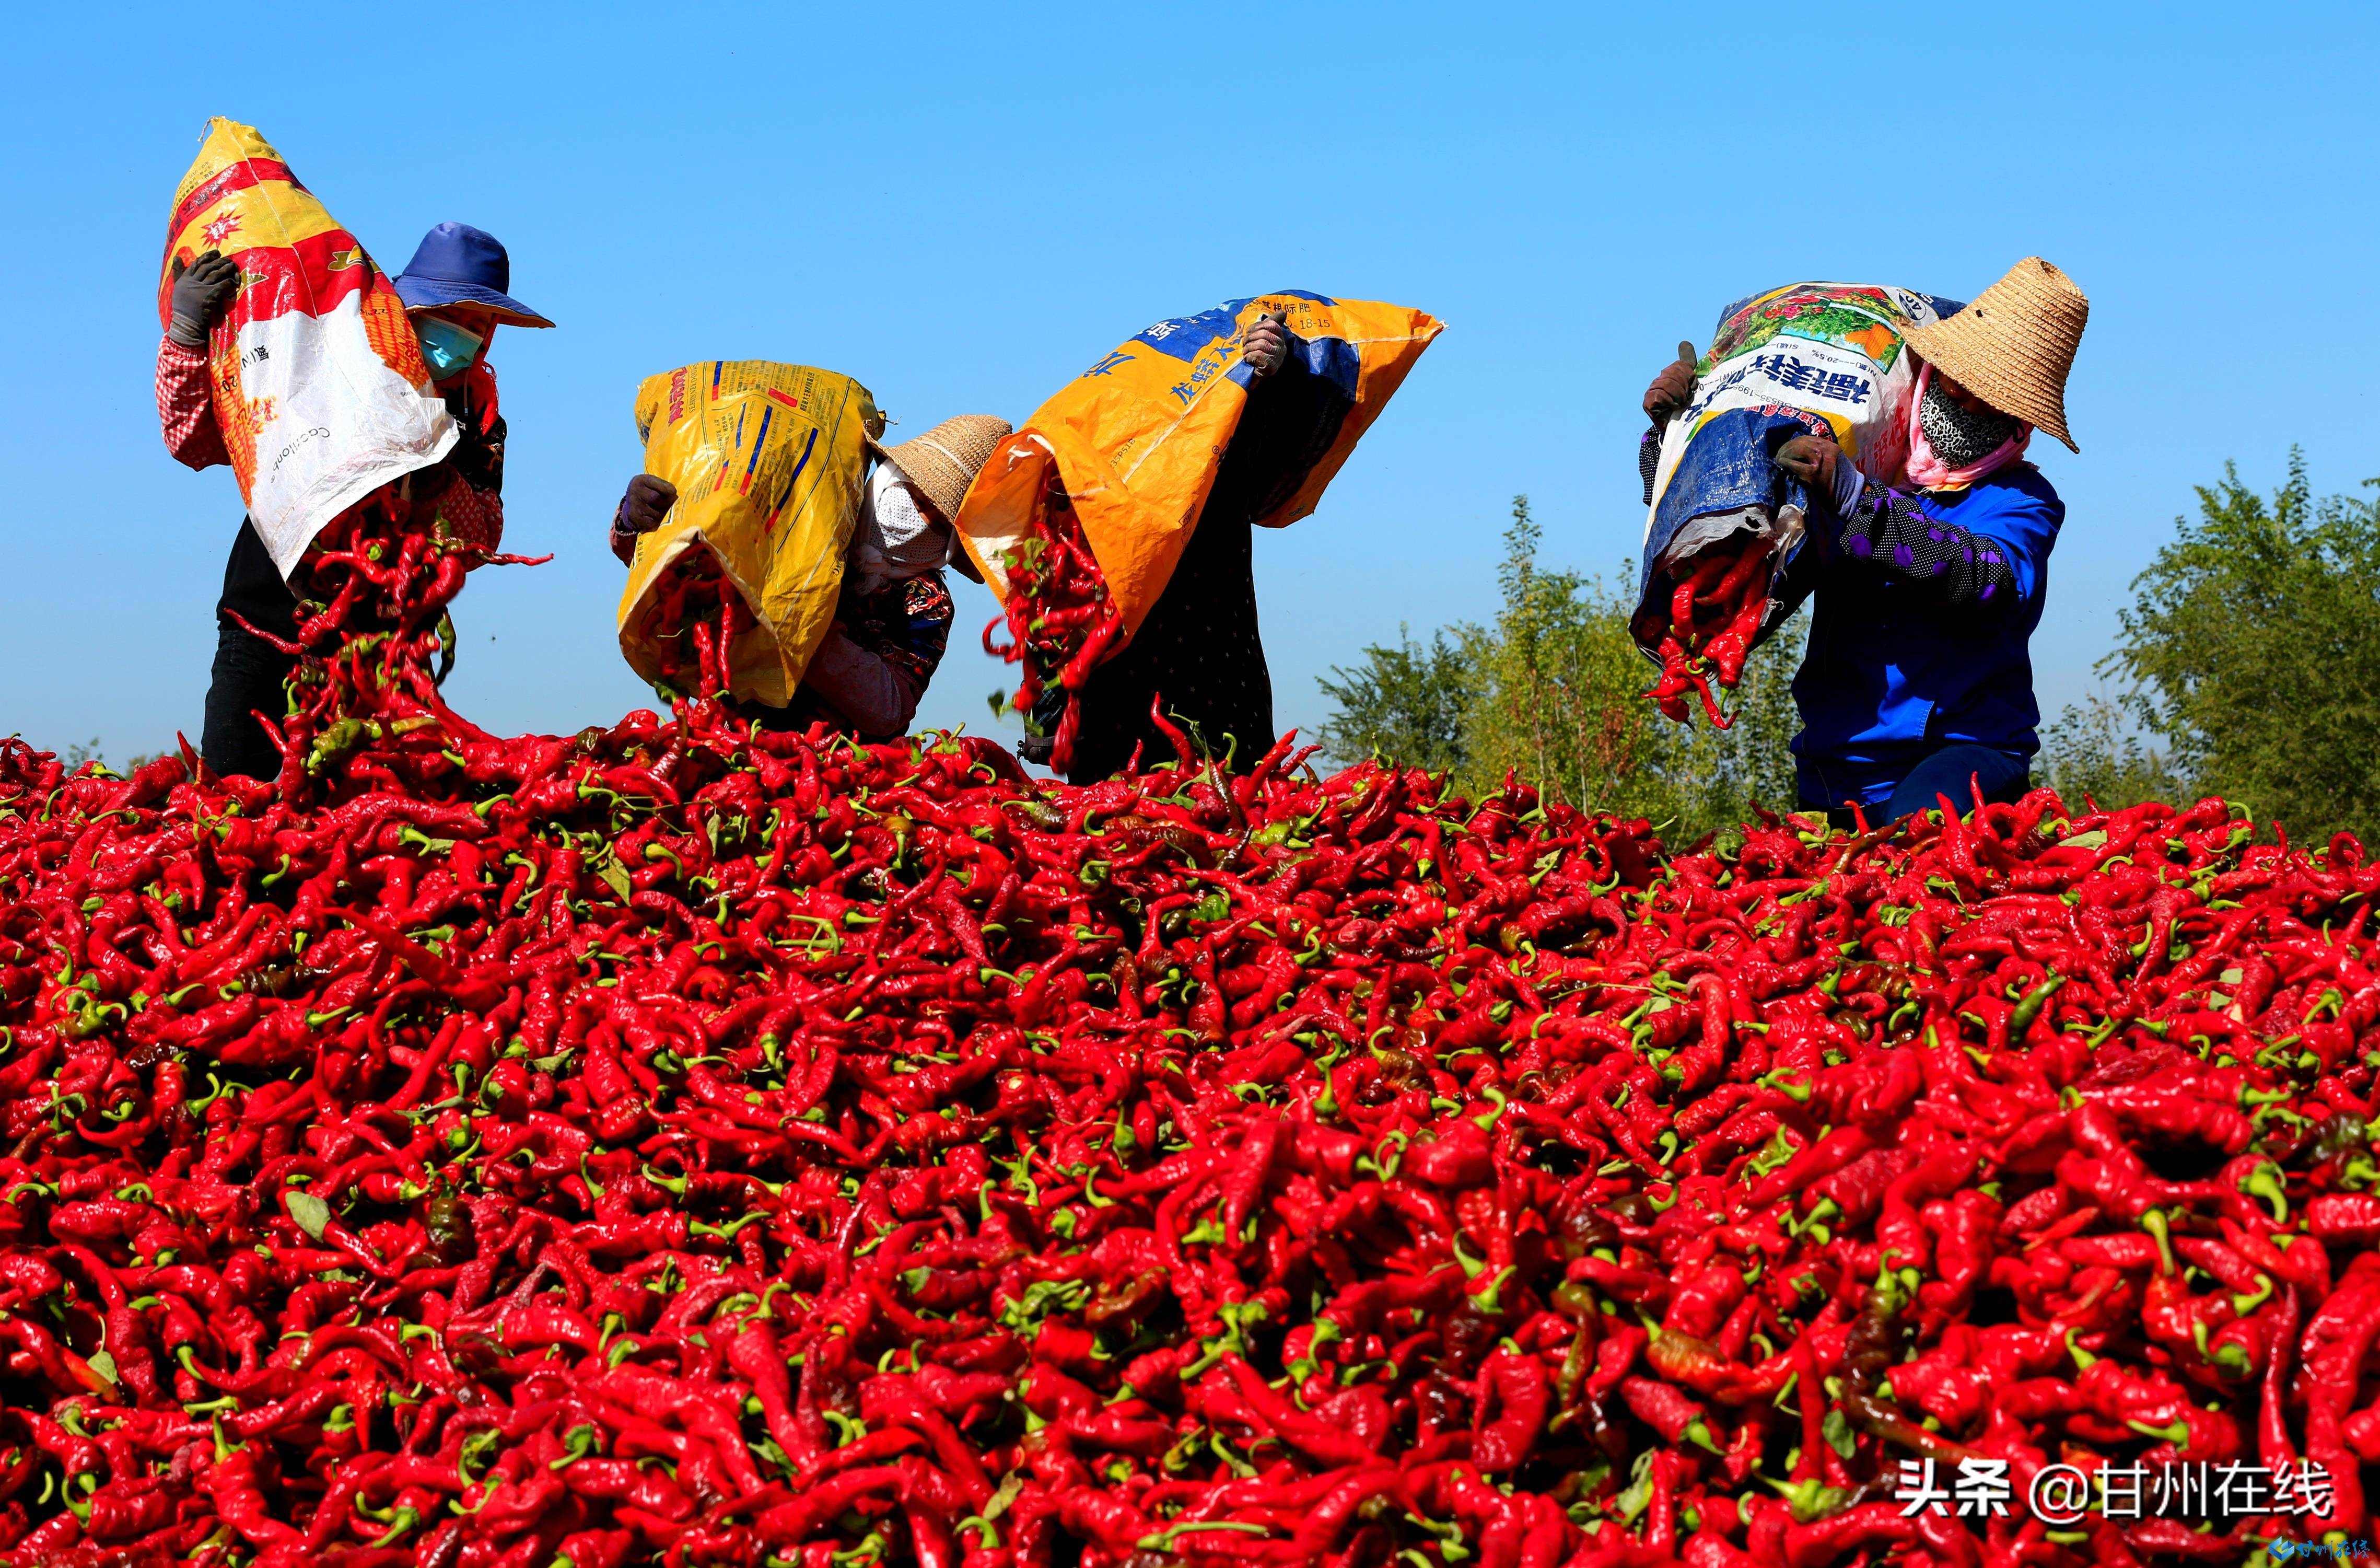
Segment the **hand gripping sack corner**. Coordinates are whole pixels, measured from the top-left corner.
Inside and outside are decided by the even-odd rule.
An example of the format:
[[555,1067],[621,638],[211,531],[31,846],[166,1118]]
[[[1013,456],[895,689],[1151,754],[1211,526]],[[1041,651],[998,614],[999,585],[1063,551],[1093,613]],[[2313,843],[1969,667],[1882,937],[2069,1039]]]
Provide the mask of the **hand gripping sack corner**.
[[249,514],[276,567],[287,577],[321,529],[372,491],[442,459],[458,437],[393,284],[254,128],[216,117],[175,197],[158,290],[161,326],[170,324],[175,270],[212,249],[237,262],[241,274],[236,298],[210,337],[208,362],[214,413]]
[[712,559],[757,623],[736,636],[729,659],[734,695],[770,706],[786,705],[834,618],[847,548],[858,516],[868,442],[884,428],[868,389],[848,377],[814,368],[759,361],[707,361],[646,379],[638,389],[635,419],[646,447],[645,470],[674,484],[679,496],[665,521],[639,541],[618,612],[622,652],[642,678],[658,682],[669,665],[655,613],[674,568],[693,564],[689,552]]
[[1282,313],[1308,371],[1335,392],[1296,467],[1277,487],[1280,499],[1255,520],[1279,528],[1310,515],[1360,438],[1443,325],[1426,312],[1391,305],[1281,291],[1160,322],[1123,343],[1043,404],[1023,428],[1005,439],[978,475],[956,519],[956,531],[996,595],[1008,600],[1007,553],[1030,540],[1053,472],[1064,485],[1128,636],[1137,630],[1170,579],[1247,404],[1251,374],[1241,356],[1246,330],[1266,313]]
[[[1904,343],[1906,330],[1956,312],[1958,303],[1892,286],[1801,282],[1740,300],[1722,312],[1708,351],[1698,366],[1695,397],[1662,432],[1640,568],[1640,595],[1633,623],[1638,642],[1649,652],[1662,635],[1675,568],[1737,535],[1773,553],[1782,572],[1798,556],[1808,500],[1802,487],[1773,468],[1774,451],[1793,434],[1811,432],[1832,438],[1872,480],[1900,483],[1907,456],[1907,413],[1915,378]],[[1784,621],[1799,602],[1789,590],[1772,593],[1761,638]]]

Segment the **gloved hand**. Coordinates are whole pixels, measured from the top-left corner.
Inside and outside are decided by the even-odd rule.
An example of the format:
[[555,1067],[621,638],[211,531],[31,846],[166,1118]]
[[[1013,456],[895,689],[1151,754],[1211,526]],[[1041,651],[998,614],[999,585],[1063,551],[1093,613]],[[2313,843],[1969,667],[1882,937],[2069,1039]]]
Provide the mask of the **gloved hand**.
[[1696,379],[1697,354],[1691,342],[1680,342],[1677,361],[1665,368],[1653,381],[1644,399],[1643,409],[1655,428],[1659,428],[1691,401]]
[[200,255],[196,262],[177,272],[170,295],[171,320],[167,335],[177,344],[189,348],[204,348],[212,330],[236,296],[240,274],[237,262],[212,250]]
[[1042,735],[1023,736],[1018,745],[1018,756],[1034,765],[1048,766],[1054,751],[1055,735],[1064,716],[1067,694],[1063,688],[1053,684],[1043,688],[1037,697],[1032,712],[1035,726],[1042,731]]
[[649,532],[659,527],[677,499],[677,492],[669,481],[650,474],[640,473],[629,480],[618,513],[625,531],[635,534]]
[[1283,313],[1272,313],[1260,318],[1257,323],[1247,331],[1242,356],[1253,371],[1255,379],[1261,380],[1277,371],[1286,360],[1290,342]]
[[1815,493],[1831,499],[1835,496],[1838,465],[1841,458],[1840,449],[1834,442],[1813,434],[1804,434],[1791,438],[1779,448],[1774,459],[1776,467],[1802,482]]

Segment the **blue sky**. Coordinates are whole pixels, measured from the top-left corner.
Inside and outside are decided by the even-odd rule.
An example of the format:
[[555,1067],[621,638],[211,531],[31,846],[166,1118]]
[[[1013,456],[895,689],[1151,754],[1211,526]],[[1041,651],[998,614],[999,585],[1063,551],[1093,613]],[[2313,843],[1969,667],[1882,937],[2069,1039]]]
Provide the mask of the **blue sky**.
[[[1642,536],[1633,454],[1645,380],[1733,298],[1803,276],[1888,283],[1968,298],[2027,253],[2049,257],[2090,291],[2095,310],[2068,398],[2081,457],[2043,440],[2034,453],[2070,506],[2034,655],[2046,710],[2088,690],[2129,582],[2228,458],[2267,489],[2301,443],[2321,492],[2380,472],[2356,322],[2370,284],[2375,188],[2367,103],[2379,36],[2359,7],[2184,7],[1937,8],[1821,32],[1773,6],[616,6],[421,8],[45,6],[18,13],[1,156],[23,223],[0,323],[6,566],[0,578],[0,727],[55,748],[97,736],[115,759],[198,734],[220,573],[241,508],[227,469],[192,475],[163,452],[152,414],[153,283],[169,200],[211,114],[252,122],[385,265],[400,267],[427,226],[452,217],[492,230],[512,249],[516,293],[562,324],[494,343],[510,428],[507,546],[554,563],[478,573],[457,607],[464,653],[449,695],[492,728],[563,732],[649,702],[613,637],[619,572],[601,538],[623,481],[639,464],[629,404],[641,376],[705,357],[785,359],[856,375],[910,433],[959,411],[1022,419],[1082,367],[1150,321],[1283,286],[1427,308],[1449,324],[1310,520],[1257,541],[1257,579],[1281,723],[1309,725],[1326,711],[1314,678],[1368,642],[1493,613],[1499,541],[1512,494],[1532,495],[1549,563],[1611,574]],[[987,729],[986,695],[1009,678],[976,644],[991,600],[961,584],[959,627],[921,719]]]

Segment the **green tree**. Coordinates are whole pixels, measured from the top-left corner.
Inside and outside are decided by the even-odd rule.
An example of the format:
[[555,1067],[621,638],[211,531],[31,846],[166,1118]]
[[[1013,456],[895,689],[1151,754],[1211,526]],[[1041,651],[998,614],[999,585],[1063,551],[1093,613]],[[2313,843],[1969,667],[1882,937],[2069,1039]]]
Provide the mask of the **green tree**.
[[1336,666],[1318,684],[1335,705],[1333,716],[1318,728],[1317,737],[1330,756],[1346,761],[1378,757],[1439,774],[1458,771],[1466,760],[1463,731],[1471,693],[1460,650],[1441,628],[1427,645],[1415,643],[1408,626],[1401,626],[1399,646],[1369,645],[1363,650],[1363,662],[1352,669]]
[[[1500,578],[1503,603],[1492,626],[1458,626],[1423,648],[1405,637],[1402,648],[1366,650],[1366,665],[1322,687],[1338,707],[1324,731],[1335,756],[1378,754],[1407,764],[1445,758],[1460,790],[1475,795],[1500,785],[1508,770],[1575,806],[1647,817],[1689,838],[1742,821],[1751,800],[1789,808],[1794,797],[1789,742],[1795,727],[1788,683],[1800,657],[1801,632],[1791,626],[1755,655],[1737,693],[1734,723],[1726,732],[1670,724],[1641,696],[1656,675],[1629,634],[1630,600],[1602,580],[1539,566],[1540,533],[1524,497],[1515,498]],[[1424,737],[1443,737],[1450,715],[1459,715],[1453,745],[1426,752]]]
[[2288,480],[2267,501],[2241,484],[2232,465],[2216,486],[2199,488],[2199,517],[2177,520],[2177,534],[2134,583],[2134,604],[2120,614],[2119,645],[2100,666],[2131,683],[2130,712],[2169,748],[2172,770],[2194,790],[2237,798],[2302,836],[2348,828],[2369,839],[2380,829],[2380,503],[2344,495],[2313,501],[2301,453],[2292,452]]
[[2087,801],[2107,809],[2119,809],[2148,800],[2174,801],[2187,791],[2168,755],[2149,746],[2133,712],[2123,699],[2095,693],[2078,704],[2069,705],[2058,719],[2041,729],[2042,750],[2034,767],[2034,783],[2053,788],[2073,809],[2083,809]]

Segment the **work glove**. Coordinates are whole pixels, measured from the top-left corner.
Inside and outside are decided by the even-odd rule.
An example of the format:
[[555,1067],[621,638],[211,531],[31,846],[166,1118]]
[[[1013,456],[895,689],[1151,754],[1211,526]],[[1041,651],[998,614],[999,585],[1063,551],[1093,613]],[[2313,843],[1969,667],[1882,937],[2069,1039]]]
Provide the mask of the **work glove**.
[[1032,764],[1048,766],[1054,752],[1055,736],[1064,716],[1068,694],[1062,687],[1054,683],[1043,687],[1037,697],[1032,711],[1033,723],[1042,732],[1039,735],[1026,735],[1018,743],[1018,755]]
[[184,267],[178,261],[170,297],[171,319],[167,335],[177,344],[192,349],[204,348],[212,330],[236,296],[240,274],[237,262],[212,250],[200,255],[194,264]]
[[1842,460],[1840,449],[1835,443],[1812,433],[1792,437],[1780,447],[1773,459],[1776,467],[1806,486],[1815,494],[1833,498],[1836,493],[1839,463]]
[[1666,367],[1653,381],[1645,396],[1643,407],[1652,425],[1658,430],[1691,401],[1695,383],[1698,356],[1691,342],[1680,342],[1677,361]]
[[622,529],[632,534],[647,533],[659,527],[678,498],[674,488],[669,481],[647,473],[639,473],[629,480],[618,514]]
[[641,472],[630,480],[612,524],[608,541],[614,555],[625,564],[632,563],[640,535],[656,529],[676,500],[675,489],[667,480]]
[[1290,343],[1283,313],[1270,313],[1262,317],[1247,333],[1243,347],[1243,358],[1253,372],[1254,380],[1261,380],[1277,371],[1287,359]]

